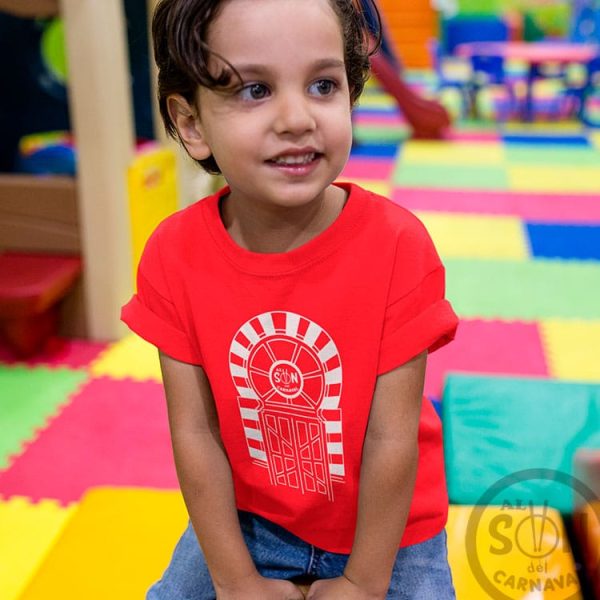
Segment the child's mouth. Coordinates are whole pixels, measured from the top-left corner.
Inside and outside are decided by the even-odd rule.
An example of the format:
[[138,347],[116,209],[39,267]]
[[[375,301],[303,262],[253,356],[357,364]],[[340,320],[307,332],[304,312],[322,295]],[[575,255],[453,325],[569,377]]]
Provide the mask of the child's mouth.
[[305,174],[311,171],[316,166],[323,154],[318,152],[308,152],[301,154],[297,154],[281,155],[266,161],[268,164],[286,172],[296,174]]

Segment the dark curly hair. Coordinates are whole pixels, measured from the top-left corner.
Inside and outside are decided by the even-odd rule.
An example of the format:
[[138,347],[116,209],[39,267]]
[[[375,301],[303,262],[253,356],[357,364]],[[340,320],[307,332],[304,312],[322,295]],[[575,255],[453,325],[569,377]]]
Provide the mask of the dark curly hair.
[[[208,64],[210,56],[215,56],[205,42],[209,26],[217,18],[224,0],[162,0],[155,10],[152,23],[154,56],[158,69],[158,98],[160,111],[167,133],[177,140],[179,135],[167,109],[167,98],[173,94],[180,94],[192,105],[199,85],[213,89],[228,87],[233,74],[241,79],[234,68],[222,57],[217,57],[226,65],[216,77],[209,71]],[[369,58],[379,47],[380,31],[371,31],[360,6],[360,0],[328,0],[340,20],[344,39],[344,56],[351,100],[354,105],[362,92],[369,73]],[[209,173],[219,174],[220,170],[213,156],[197,162]],[[368,0],[375,14],[379,17],[374,0]]]

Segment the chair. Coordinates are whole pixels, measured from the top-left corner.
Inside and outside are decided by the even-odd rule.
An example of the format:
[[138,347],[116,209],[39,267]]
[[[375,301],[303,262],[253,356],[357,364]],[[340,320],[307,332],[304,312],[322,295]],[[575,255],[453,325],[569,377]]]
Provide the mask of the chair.
[[583,83],[567,86],[564,91],[564,95],[571,105],[571,112],[575,114],[585,125],[595,125],[590,120],[587,111],[587,102],[589,98],[595,90],[600,89],[600,56],[597,56],[586,64],[586,72]]
[[512,112],[517,104],[514,86],[514,81],[507,76],[504,65],[504,58],[501,56],[477,55],[472,55],[471,58],[472,77],[470,86],[471,104],[475,110],[477,106],[477,98],[481,90],[489,86],[500,86],[507,91],[508,99],[508,105],[498,112],[500,120],[505,120]]
[[469,88],[471,75],[471,70],[468,62],[445,55],[443,51],[442,46],[436,38],[429,41],[429,51],[433,68],[436,76],[436,95],[445,89],[453,89],[457,90],[461,98],[461,112],[462,116],[466,116],[469,111],[471,100],[470,92]]

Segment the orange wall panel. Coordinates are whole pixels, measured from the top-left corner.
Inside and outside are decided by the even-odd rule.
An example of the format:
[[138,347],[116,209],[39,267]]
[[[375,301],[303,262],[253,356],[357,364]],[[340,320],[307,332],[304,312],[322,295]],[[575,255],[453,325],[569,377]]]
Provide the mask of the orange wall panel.
[[410,68],[421,68],[430,66],[430,59],[428,49],[428,43],[430,39],[438,35],[438,16],[431,6],[430,0],[378,0],[378,5],[385,21],[390,38],[403,64]]

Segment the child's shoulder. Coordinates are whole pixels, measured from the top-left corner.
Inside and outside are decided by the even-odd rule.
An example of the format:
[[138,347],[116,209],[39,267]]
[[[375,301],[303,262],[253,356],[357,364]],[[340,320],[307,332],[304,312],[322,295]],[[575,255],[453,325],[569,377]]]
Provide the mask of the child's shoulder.
[[397,202],[377,193],[365,189],[357,185],[353,185],[354,190],[364,205],[366,214],[366,221],[370,223],[373,233],[381,236],[406,239],[412,237],[418,239],[429,238],[426,228],[420,219],[412,212]]
[[200,231],[205,227],[207,212],[210,208],[210,204],[218,201],[218,194],[214,194],[201,199],[186,207],[180,209],[163,219],[156,228],[151,237],[156,239],[160,238],[161,242],[166,242],[178,244],[184,243],[191,238],[198,236]]

